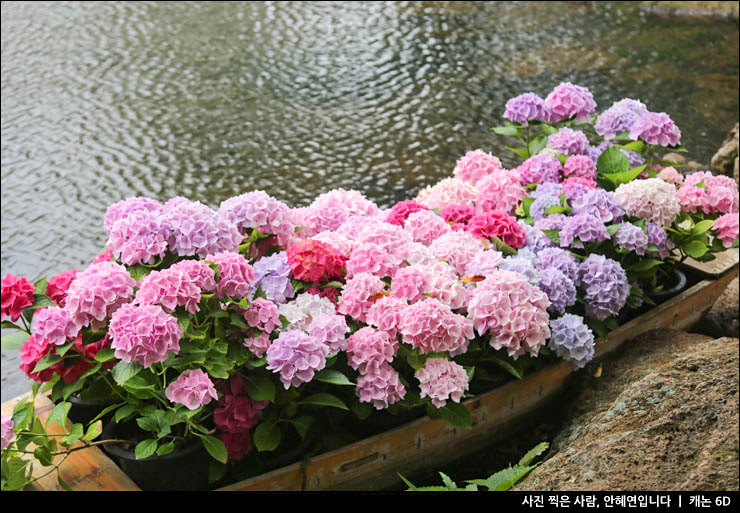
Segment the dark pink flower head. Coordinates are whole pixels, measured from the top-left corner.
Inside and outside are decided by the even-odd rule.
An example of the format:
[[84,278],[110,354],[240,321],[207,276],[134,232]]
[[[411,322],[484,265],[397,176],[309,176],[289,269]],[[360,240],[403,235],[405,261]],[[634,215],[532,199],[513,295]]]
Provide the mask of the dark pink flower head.
[[233,251],[224,251],[216,254],[208,255],[205,260],[211,261],[217,264],[219,271],[218,282],[216,286],[216,296],[220,298],[228,296],[236,299],[250,297],[251,288],[256,282],[256,276],[253,268],[249,263],[249,261],[240,254]]
[[35,287],[24,277],[18,277],[13,274],[7,274],[1,279],[0,308],[0,321],[8,314],[13,322],[17,321],[26,307],[31,306],[34,302],[34,293]]
[[43,383],[49,381],[53,376],[58,364],[38,372],[33,372],[34,368],[41,359],[48,355],[53,348],[46,339],[31,335],[23,345],[19,351],[21,359],[20,369],[28,378],[32,379],[38,383]]
[[256,425],[259,421],[262,415],[262,411],[267,405],[269,401],[256,401],[252,399],[246,394],[225,394],[220,401],[220,407],[214,410],[214,421],[219,430],[223,432],[236,433],[244,433]]
[[338,301],[340,294],[340,289],[333,287],[320,288],[318,287],[314,286],[306,290],[307,293],[321,297],[327,298],[331,301],[336,305]]
[[343,279],[343,269],[346,259],[335,249],[330,245],[314,240],[309,239],[298,242],[287,249],[288,264],[290,265],[295,277],[300,280],[312,282],[326,282],[335,279]]
[[515,218],[501,211],[492,211],[475,215],[468,221],[467,231],[478,237],[489,239],[495,236],[500,238],[503,242],[512,247],[518,249],[524,246],[526,241],[526,235],[523,229],[517,222]]
[[465,204],[452,204],[454,205],[449,205],[440,210],[440,214],[444,220],[450,223],[467,223],[470,218],[475,214],[475,210],[472,206]]
[[113,250],[111,249],[106,249],[104,252],[96,256],[91,263],[92,264],[96,264],[102,262],[109,262],[113,257]]
[[544,102],[548,113],[548,122],[553,123],[569,119],[574,117],[579,121],[587,118],[596,110],[596,104],[590,91],[586,87],[575,85],[569,82],[562,82],[549,93]]
[[404,226],[405,222],[409,215],[420,210],[428,210],[428,207],[424,206],[413,200],[405,200],[397,203],[393,206],[386,217],[385,222],[396,225]]
[[218,435],[220,439],[224,444],[227,451],[227,461],[236,461],[240,460],[250,452],[252,448],[250,438],[243,433],[235,433],[223,432]]
[[61,307],[65,307],[67,291],[72,282],[80,271],[74,268],[72,271],[66,271],[58,274],[48,279],[45,294],[50,298],[52,302]]
[[280,325],[278,308],[276,304],[268,300],[262,298],[258,298],[253,301],[248,309],[244,313],[244,317],[250,327],[256,328],[267,333],[272,332],[275,327]]

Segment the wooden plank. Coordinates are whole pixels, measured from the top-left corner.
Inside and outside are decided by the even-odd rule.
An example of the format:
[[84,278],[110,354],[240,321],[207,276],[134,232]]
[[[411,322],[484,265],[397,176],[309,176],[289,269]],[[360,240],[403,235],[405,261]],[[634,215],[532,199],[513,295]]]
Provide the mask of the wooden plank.
[[[59,476],[76,491],[136,491],[141,489],[98,447],[89,447],[71,453],[59,468]],[[56,471],[32,483],[32,488],[37,490],[56,491],[65,490],[58,483]],[[41,394],[36,397],[35,406],[36,415],[45,423],[54,406],[47,396]],[[30,397],[30,392],[19,397],[2,404],[2,415],[11,415],[16,404],[25,398]],[[48,472],[51,467],[43,467],[37,464],[34,467],[33,476],[38,477]],[[47,433],[65,433],[63,429],[54,423],[47,425]],[[54,461],[59,461],[63,456],[57,456]],[[83,443],[78,443],[73,447],[81,447]],[[72,424],[69,420],[67,424],[69,428]]]
[[717,278],[729,270],[734,266],[737,266],[740,259],[738,248],[730,248],[723,252],[716,254],[716,258],[709,262],[700,262],[690,258],[685,261],[681,265],[687,268],[700,273],[704,276]]

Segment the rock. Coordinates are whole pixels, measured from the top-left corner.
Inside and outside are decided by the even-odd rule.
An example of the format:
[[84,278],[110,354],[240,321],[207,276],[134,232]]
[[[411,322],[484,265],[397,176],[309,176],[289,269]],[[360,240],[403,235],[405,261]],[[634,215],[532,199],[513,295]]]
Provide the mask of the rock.
[[701,171],[706,169],[706,166],[702,165],[702,164],[695,161],[688,161],[683,167],[684,172],[688,172]]
[[724,336],[740,338],[740,330],[739,285],[738,278],[735,278],[728,286],[702,320],[690,330],[695,333],[699,333],[715,337],[720,337]]
[[739,125],[737,122],[733,129],[729,132],[727,137],[713,157],[710,164],[713,171],[718,174],[723,174],[729,176],[733,176],[733,170],[737,167],[736,162],[738,158],[738,143]]
[[719,338],[668,330],[655,330],[640,336],[628,343],[621,353],[602,362],[601,378],[594,378],[593,362],[574,380],[566,393],[569,405],[562,428],[552,444],[550,456],[514,489],[535,491],[552,490],[738,490],[738,462],[738,338]]
[[672,152],[673,153],[668,153],[663,156],[661,160],[669,162],[678,165],[682,165],[686,163],[686,158],[682,155],[678,153]]
[[734,163],[734,165],[733,176],[736,182],[740,185],[740,176],[739,159],[740,158],[736,157]]

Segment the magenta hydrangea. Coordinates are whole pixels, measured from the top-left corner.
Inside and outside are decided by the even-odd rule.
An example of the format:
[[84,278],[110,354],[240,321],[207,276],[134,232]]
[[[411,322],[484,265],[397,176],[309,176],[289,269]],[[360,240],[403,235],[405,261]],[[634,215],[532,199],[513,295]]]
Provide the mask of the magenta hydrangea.
[[459,179],[470,183],[475,184],[483,178],[492,174],[495,172],[504,170],[500,160],[496,157],[479,149],[467,152],[463,157],[461,157],[457,162],[453,172],[454,176]]
[[547,96],[544,101],[548,114],[547,122],[554,123],[572,118],[581,121],[589,117],[596,110],[596,104],[590,91],[585,87],[573,84],[569,82],[563,82],[556,86]]
[[229,224],[236,226],[242,236],[248,236],[253,228],[264,234],[275,235],[279,245],[285,248],[291,244],[295,230],[290,207],[284,203],[272,197],[263,191],[256,190],[224,200],[220,205],[216,215],[217,219],[225,221]]
[[648,234],[641,228],[630,223],[624,223],[613,236],[613,240],[616,247],[635,252],[637,255],[644,256],[649,242]]
[[495,349],[506,349],[509,355],[515,359],[526,353],[536,356],[540,348],[550,335],[548,324],[549,316],[547,312],[550,303],[545,293],[527,281],[526,277],[518,273],[501,270],[497,270],[487,276],[483,282],[478,283],[468,304],[468,318],[472,320],[475,328],[479,335],[489,333],[491,346]]
[[271,344],[266,353],[267,369],[279,374],[279,378],[286,390],[292,386],[297,387],[312,380],[315,373],[320,371],[326,366],[326,357],[329,351],[328,345],[299,330],[290,330],[281,333]]
[[580,264],[579,273],[579,282],[584,292],[583,298],[586,304],[586,315],[602,321],[611,316],[616,316],[625,305],[631,289],[626,273],[619,262],[598,254],[590,254],[587,259]]
[[464,204],[452,204],[454,205],[449,205],[440,210],[440,214],[444,220],[450,223],[466,223],[475,213],[474,207]]
[[580,369],[593,359],[595,352],[595,341],[593,332],[585,323],[582,317],[572,314],[566,314],[550,321],[551,337],[548,344],[548,348],[561,358],[569,363],[573,369]]
[[614,192],[614,197],[622,206],[626,214],[648,221],[666,226],[670,226],[681,211],[680,199],[674,185],[657,178],[647,178],[649,179],[636,180],[620,185]]
[[738,232],[739,218],[737,213],[727,213],[717,218],[712,227],[712,231],[716,237],[720,240],[725,248],[731,248],[738,239]]
[[451,231],[439,237],[430,244],[429,249],[436,259],[447,261],[459,274],[463,274],[471,261],[476,254],[484,250],[485,246],[479,237],[476,237],[469,233],[464,231]]
[[221,252],[216,254],[208,255],[205,260],[211,261],[217,264],[219,270],[218,277],[218,282],[216,286],[216,296],[220,298],[227,296],[237,299],[250,297],[252,287],[256,282],[256,276],[253,268],[249,263],[247,259],[237,252]]
[[471,321],[463,316],[453,312],[449,306],[434,298],[428,298],[410,305],[403,310],[398,328],[404,342],[409,344],[423,354],[442,352],[446,352],[452,356],[464,353],[467,349],[470,340],[474,338],[473,325]]
[[115,351],[116,358],[126,362],[134,361],[148,367],[155,363],[164,361],[168,356],[168,352],[179,353],[179,342],[183,335],[181,326],[176,318],[156,305],[135,305],[126,303],[114,312],[109,325],[109,334],[111,338],[111,346]]
[[232,434],[238,434],[244,437],[247,431],[256,425],[262,416],[262,412],[267,405],[267,401],[255,401],[245,394],[225,394],[223,398],[220,402],[220,407],[215,409],[213,415],[214,422],[220,431]]
[[86,270],[78,274],[67,291],[65,309],[69,311],[75,323],[81,327],[90,326],[96,329],[103,327],[106,319],[122,305],[129,302],[134,294],[134,289],[136,282],[122,265],[112,262],[101,262],[89,266]]
[[475,190],[475,207],[479,212],[500,211],[511,214],[521,204],[522,200],[526,195],[526,192],[522,185],[522,179],[518,171],[496,171],[476,183]]
[[565,155],[585,155],[589,147],[589,142],[585,134],[581,131],[571,129],[567,127],[563,127],[555,133],[549,136],[547,142],[547,148],[558,152]]
[[534,183],[541,184],[549,182],[553,182],[557,183],[561,181],[563,168],[561,163],[554,155],[547,153],[541,153],[530,157],[521,164],[516,170],[520,177],[522,184],[530,184]]
[[380,278],[369,273],[360,272],[346,282],[342,289],[338,304],[337,311],[342,314],[347,315],[356,320],[361,322],[365,322],[367,313],[372,305],[374,297],[385,289],[385,284]]
[[637,140],[641,140],[650,144],[664,146],[676,146],[680,144],[681,134],[679,127],[672,120],[669,115],[663,112],[659,113],[647,112],[638,119],[631,128],[629,134],[630,139]]
[[582,213],[566,217],[559,233],[561,247],[583,248],[585,243],[596,242],[600,242],[611,238],[603,221],[598,216],[587,213]]
[[392,276],[398,265],[398,261],[394,258],[382,247],[376,244],[370,243],[363,243],[356,245],[345,264],[346,270],[346,278],[350,279],[359,273],[363,272],[372,274],[379,277]]
[[66,343],[68,338],[72,338],[76,337],[79,331],[79,326],[75,323],[71,313],[67,310],[57,306],[51,306],[36,310],[33,319],[33,332],[37,337],[46,339],[51,345],[61,345]]
[[419,381],[421,398],[428,397],[436,408],[443,408],[449,400],[459,403],[469,387],[469,379],[466,370],[460,365],[444,358],[428,358],[420,369],[415,372],[414,376]]
[[307,329],[308,334],[315,339],[324,343],[329,346],[329,354],[335,354],[340,351],[345,350],[347,342],[346,336],[350,329],[346,322],[345,317],[341,315],[325,314],[321,314],[313,318]]
[[586,178],[592,180],[596,180],[596,164],[592,159],[585,155],[582,154],[572,155],[564,162],[563,173],[565,177],[569,177],[573,176]]
[[530,92],[526,92],[508,100],[505,106],[505,110],[503,117],[521,125],[528,126],[528,121],[533,120],[544,121],[548,119],[549,115],[543,99],[534,93]]
[[373,366],[365,373],[358,376],[355,391],[356,395],[360,402],[370,403],[378,410],[386,409],[391,405],[403,399],[406,394],[406,389],[400,380],[398,372],[393,369],[387,362],[378,366]]
[[366,320],[367,324],[387,333],[393,338],[395,338],[404,311],[408,305],[408,301],[400,297],[390,296],[383,296],[375,301],[367,313]]
[[371,368],[380,366],[384,363],[392,363],[398,349],[398,341],[387,332],[367,326],[358,330],[349,337],[346,345],[347,361],[350,366],[362,374],[369,372]]
[[638,120],[648,112],[647,108],[641,101],[626,98],[612,104],[612,106],[600,114],[597,118],[594,127],[597,133],[602,136],[606,141],[613,139],[618,135],[623,132],[631,130]]
[[489,212],[478,214],[471,218],[466,228],[468,232],[477,237],[488,239],[494,237],[498,237],[506,244],[516,249],[518,249],[524,246],[526,238],[525,232],[517,222],[515,218],[501,211],[489,211]]
[[213,400],[218,400],[218,396],[214,385],[207,373],[200,369],[183,371],[178,378],[167,386],[165,393],[166,396],[171,402],[185,405],[190,410],[194,410],[200,407],[208,404]]
[[388,213],[385,220],[388,223],[400,226],[404,226],[406,220],[410,214],[423,210],[428,209],[414,200],[403,200],[395,204]]

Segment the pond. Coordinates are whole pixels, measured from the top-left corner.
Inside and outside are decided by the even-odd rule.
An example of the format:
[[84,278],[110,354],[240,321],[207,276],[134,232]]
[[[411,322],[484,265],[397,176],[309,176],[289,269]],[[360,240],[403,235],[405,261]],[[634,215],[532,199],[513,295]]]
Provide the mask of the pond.
[[[516,162],[504,147],[509,142],[492,134],[490,127],[500,123],[506,99],[529,90],[544,96],[562,80],[589,87],[601,111],[625,96],[642,100],[650,110],[668,112],[681,128],[690,158],[706,165],[738,117],[738,28],[732,21],[657,17],[640,12],[638,2],[2,2],[2,272],[36,278],[86,266],[107,242],[101,222],[108,204],[139,194],[164,201],[179,195],[216,207],[226,198],[258,188],[293,206],[305,206],[318,194],[336,188],[357,189],[384,208],[448,176],[465,151],[480,148],[500,157],[510,167]],[[19,369],[17,352],[2,351],[2,401],[31,388]]]

